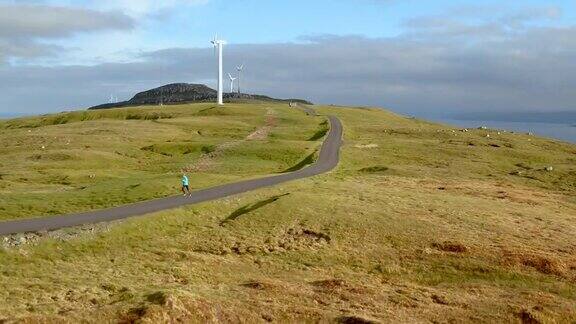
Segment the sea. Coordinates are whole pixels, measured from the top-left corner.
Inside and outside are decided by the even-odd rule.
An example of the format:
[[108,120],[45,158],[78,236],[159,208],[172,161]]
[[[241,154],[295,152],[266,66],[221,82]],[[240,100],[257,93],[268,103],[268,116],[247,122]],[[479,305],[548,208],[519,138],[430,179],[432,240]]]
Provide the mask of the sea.
[[23,117],[30,115],[31,114],[15,113],[4,113],[0,112],[0,119],[10,119],[14,118]]

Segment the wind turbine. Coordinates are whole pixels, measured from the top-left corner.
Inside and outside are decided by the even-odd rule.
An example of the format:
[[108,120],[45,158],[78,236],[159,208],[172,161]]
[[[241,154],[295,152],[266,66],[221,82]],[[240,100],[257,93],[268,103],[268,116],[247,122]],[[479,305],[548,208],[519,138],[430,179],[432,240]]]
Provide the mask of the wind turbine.
[[226,43],[227,42],[223,40],[219,40],[216,35],[216,37],[210,42],[213,44],[218,56],[218,89],[217,104],[219,105],[223,105],[223,51],[223,47]]
[[238,72],[238,93],[240,96],[241,92],[240,86],[241,78],[241,74],[244,68],[244,64],[241,65],[236,67],[238,68],[236,68]]
[[230,93],[232,94],[234,90],[234,81],[238,78],[234,78],[229,72],[228,75],[231,83],[230,84]]

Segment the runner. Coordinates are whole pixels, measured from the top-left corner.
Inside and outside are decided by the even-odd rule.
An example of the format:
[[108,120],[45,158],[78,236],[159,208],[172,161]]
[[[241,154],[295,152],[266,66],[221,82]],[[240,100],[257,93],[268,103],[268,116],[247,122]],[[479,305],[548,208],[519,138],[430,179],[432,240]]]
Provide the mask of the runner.
[[189,186],[189,179],[185,173],[182,173],[182,180],[181,178],[182,186],[182,191],[185,197],[186,195],[191,196],[191,194]]

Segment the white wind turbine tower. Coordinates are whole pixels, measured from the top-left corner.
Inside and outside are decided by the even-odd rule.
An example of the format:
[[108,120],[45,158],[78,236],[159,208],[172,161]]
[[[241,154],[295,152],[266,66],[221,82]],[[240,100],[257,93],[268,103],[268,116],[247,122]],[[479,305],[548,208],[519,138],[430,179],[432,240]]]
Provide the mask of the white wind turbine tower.
[[241,80],[241,74],[244,68],[244,64],[237,66],[238,76],[238,93],[240,96],[241,92],[240,84]]
[[233,77],[229,72],[228,75],[231,83],[230,84],[230,93],[232,94],[234,91],[234,81],[238,78]]
[[217,101],[218,105],[223,105],[223,46],[227,43],[223,40],[219,40],[216,35],[216,37],[210,42],[213,44],[218,56],[218,96]]

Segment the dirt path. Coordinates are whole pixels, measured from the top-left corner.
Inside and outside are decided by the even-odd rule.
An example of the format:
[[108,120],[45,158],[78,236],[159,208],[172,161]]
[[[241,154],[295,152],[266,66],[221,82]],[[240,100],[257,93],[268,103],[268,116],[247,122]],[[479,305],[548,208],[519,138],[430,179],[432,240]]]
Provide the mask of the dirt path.
[[245,139],[249,140],[263,140],[267,139],[271,131],[277,124],[277,118],[275,113],[272,109],[268,109],[266,116],[266,121],[265,126],[261,127],[251,134]]

